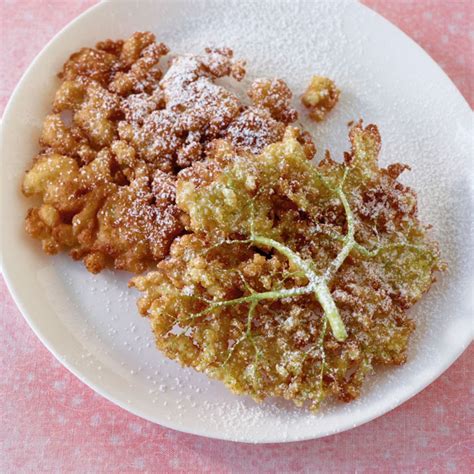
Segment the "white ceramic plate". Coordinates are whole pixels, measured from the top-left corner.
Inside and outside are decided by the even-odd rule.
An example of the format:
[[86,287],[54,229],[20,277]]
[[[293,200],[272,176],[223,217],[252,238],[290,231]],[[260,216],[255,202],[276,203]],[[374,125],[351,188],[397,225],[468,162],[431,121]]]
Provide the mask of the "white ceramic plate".
[[[417,393],[436,378],[461,354],[471,339],[473,249],[470,234],[472,218],[472,118],[470,108],[444,73],[414,42],[374,12],[357,3],[294,1],[163,1],[114,1],[101,3],[80,16],[52,40],[31,65],[12,96],[4,116],[2,135],[1,219],[4,275],[16,302],[36,334],[61,363],[100,394],[136,415],[175,429],[216,438],[252,442],[277,442],[316,438],[349,429],[384,414]],[[421,217],[434,225],[432,234],[438,240],[450,268],[412,313],[418,327],[410,346],[409,360],[405,366],[377,372],[367,385],[361,398],[350,405],[332,405],[316,416],[276,400],[257,405],[252,400],[231,395],[222,385],[164,359],[155,349],[147,320],[139,318],[135,309],[136,292],[127,289],[128,274],[106,271],[95,277],[65,255],[46,257],[23,230],[23,219],[30,202],[21,196],[18,188],[25,169],[36,152],[39,130],[57,85],[55,75],[71,52],[105,38],[123,38],[138,30],[151,30],[175,52],[198,52],[208,45],[227,45],[248,62],[249,80],[258,75],[283,77],[298,96],[314,72],[333,78],[343,91],[339,105],[326,122],[316,127],[305,123],[313,131],[320,150],[330,148],[338,156],[348,147],[346,122],[361,117],[379,125],[383,140],[382,161],[408,163],[414,170],[404,178],[419,191]]]

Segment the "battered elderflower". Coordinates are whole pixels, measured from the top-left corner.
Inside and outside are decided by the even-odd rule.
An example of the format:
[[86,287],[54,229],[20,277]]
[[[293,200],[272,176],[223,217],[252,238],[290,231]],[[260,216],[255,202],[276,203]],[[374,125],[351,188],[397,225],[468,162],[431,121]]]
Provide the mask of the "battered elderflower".
[[223,381],[233,392],[249,394],[257,400],[279,395],[300,405],[308,401],[311,409],[317,409],[324,398],[332,395],[346,402],[358,396],[363,380],[376,364],[400,364],[405,361],[408,339],[415,326],[405,312],[431,287],[434,272],[441,267],[436,246],[425,237],[425,229],[416,219],[416,198],[412,191],[397,181],[398,174],[406,168],[402,164],[380,169],[376,163],[381,140],[375,126],[363,127],[360,122],[350,132],[352,148],[342,163],[337,163],[328,156],[317,167],[308,161],[294,129],[288,128],[283,140],[266,148],[261,155],[237,154],[225,143],[217,144],[209,158],[181,173],[178,179],[177,203],[186,216],[186,227],[190,233],[176,240],[169,257],[159,264],[156,272],[134,279],[133,284],[144,293],[139,304],[140,311],[151,319],[159,348],[169,357]]

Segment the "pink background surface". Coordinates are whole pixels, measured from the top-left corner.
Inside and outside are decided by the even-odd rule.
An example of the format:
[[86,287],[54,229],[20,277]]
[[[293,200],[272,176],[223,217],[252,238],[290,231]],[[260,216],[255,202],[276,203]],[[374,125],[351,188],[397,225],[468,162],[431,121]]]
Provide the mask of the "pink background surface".
[[[37,339],[22,317],[0,277],[0,472],[208,472],[212,473],[277,472],[313,473],[318,472],[448,472],[467,473],[474,465],[473,406],[473,365],[474,347],[470,347],[452,367],[434,383],[417,396],[383,417],[351,431],[320,440],[280,445],[257,446],[217,441],[179,433],[140,419],[120,409],[93,392],[59,364]],[[473,85],[473,1],[403,0],[365,0],[367,4],[396,24],[418,42],[442,66],[472,106],[474,102]],[[33,58],[57,31],[95,2],[91,0],[0,0],[0,112],[2,112],[15,85]]]

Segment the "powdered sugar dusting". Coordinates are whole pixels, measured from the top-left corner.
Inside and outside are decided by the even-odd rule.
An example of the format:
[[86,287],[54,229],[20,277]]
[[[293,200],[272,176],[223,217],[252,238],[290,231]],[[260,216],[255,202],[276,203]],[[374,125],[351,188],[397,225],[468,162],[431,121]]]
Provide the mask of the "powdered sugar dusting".
[[[61,324],[78,342],[71,357],[69,348],[63,345],[69,363],[99,387],[120,387],[123,405],[156,420],[184,429],[209,435],[250,441],[284,439],[294,440],[327,433],[361,422],[368,405],[372,414],[381,413],[406,398],[407,387],[420,387],[419,380],[428,382],[444,362],[457,351],[450,328],[455,327],[458,339],[470,330],[469,308],[465,298],[469,293],[469,274],[473,251],[470,241],[472,210],[469,185],[471,128],[453,89],[423,57],[389,28],[382,28],[372,13],[360,14],[357,7],[342,2],[271,2],[226,2],[225,12],[218,2],[209,1],[204,9],[197,3],[188,5],[186,16],[172,1],[157,7],[144,1],[139,13],[130,8],[127,34],[137,30],[150,28],[175,51],[199,53],[206,45],[228,45],[251,65],[248,76],[241,84],[245,90],[255,77],[282,77],[297,95],[303,92],[311,75],[315,73],[331,77],[342,91],[340,101],[323,124],[312,125],[299,105],[300,119],[314,134],[319,151],[330,148],[337,158],[346,149],[347,121],[360,118],[379,124],[383,142],[382,153],[384,163],[396,161],[408,162],[413,169],[403,180],[416,188],[422,220],[433,224],[432,235],[439,240],[442,252],[450,267],[413,313],[418,327],[412,342],[409,360],[404,367],[377,374],[359,401],[347,406],[335,405],[314,416],[280,402],[270,402],[260,405],[234,397],[218,384],[207,381],[205,376],[186,371],[164,359],[154,347],[147,321],[137,318],[135,308],[136,293],[125,288],[129,276],[106,273],[93,277],[63,257],[56,257],[50,268],[42,259],[38,266],[44,269],[37,281],[52,314],[47,324]],[[117,26],[104,25],[91,35],[117,37]],[[397,56],[389,55],[381,45],[384,39],[398,44]],[[44,115],[44,111],[35,111],[27,116]],[[132,320],[136,327],[134,333],[129,326]]]

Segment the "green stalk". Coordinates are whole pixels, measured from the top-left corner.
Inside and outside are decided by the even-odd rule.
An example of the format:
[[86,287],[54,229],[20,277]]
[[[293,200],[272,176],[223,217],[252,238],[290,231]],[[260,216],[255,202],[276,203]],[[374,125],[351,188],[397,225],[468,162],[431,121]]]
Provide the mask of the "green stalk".
[[277,241],[269,238],[258,236],[253,236],[251,239],[254,244],[258,244],[266,246],[273,248],[277,250],[282,254],[286,256],[294,265],[298,267],[304,272],[308,279],[312,283],[316,283],[320,281],[320,277],[315,274],[311,268],[310,263],[302,259],[300,256],[284,245]]
[[305,294],[308,294],[312,292],[312,287],[308,286],[295,288],[271,291],[259,293],[253,293],[247,296],[236,298],[237,299],[218,301],[211,301],[209,307],[198,313],[192,315],[184,320],[192,320],[207,315],[217,308],[246,303],[257,303],[262,300],[270,299],[279,299],[288,298]]
[[[255,244],[259,244],[271,247],[277,250],[288,258],[291,262],[302,270],[309,281],[308,289],[311,288],[322,307],[331,327],[334,337],[339,341],[344,341],[347,337],[347,332],[336,305],[327,286],[326,279],[322,279],[312,270],[311,265],[297,254],[282,244],[272,239],[258,236],[252,238]],[[341,264],[350,251],[350,248],[346,249],[343,248],[336,259],[341,259]],[[353,224],[349,224],[349,228],[353,228]]]
[[336,340],[340,341],[344,341],[348,335],[336,305],[333,299],[329,289],[325,282],[321,282],[314,290],[314,294],[324,310],[325,315],[330,325],[333,334]]
[[344,193],[341,188],[338,188],[337,194],[344,208],[346,215],[347,226],[348,228],[347,233],[343,240],[344,243],[342,248],[325,273],[324,280],[329,281],[339,269],[353,248],[355,244],[354,233],[355,235],[355,227],[353,214],[348,201]]

